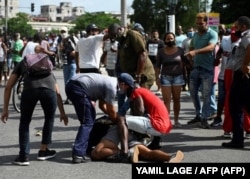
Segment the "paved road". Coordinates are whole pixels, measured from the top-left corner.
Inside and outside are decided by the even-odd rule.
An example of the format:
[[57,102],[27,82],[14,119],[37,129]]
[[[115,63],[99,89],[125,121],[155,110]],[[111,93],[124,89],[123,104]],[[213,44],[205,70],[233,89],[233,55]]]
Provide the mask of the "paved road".
[[[36,178],[57,179],[65,178],[66,179],[95,179],[99,178],[106,179],[117,179],[119,178],[128,179],[132,178],[131,173],[131,164],[114,164],[103,162],[92,162],[84,164],[75,165],[71,164],[71,147],[75,137],[78,126],[78,122],[73,107],[70,105],[65,105],[66,111],[70,118],[69,125],[66,127],[59,121],[58,114],[56,120],[53,135],[53,143],[50,147],[57,151],[57,158],[47,161],[37,161],[36,159],[41,137],[35,136],[36,130],[41,129],[43,122],[43,114],[39,104],[36,108],[32,122],[30,126],[30,139],[31,149],[30,156],[31,164],[27,167],[23,167],[12,165],[11,163],[15,158],[19,151],[18,142],[18,135],[19,113],[16,113],[10,104],[10,116],[7,124],[0,123],[0,179],[13,179],[17,178],[32,179]],[[178,129],[173,129],[169,135],[163,137],[162,146],[162,150],[171,153],[175,152],[177,150],[181,150],[185,153],[184,163],[249,163],[250,159],[250,140],[245,140],[246,148],[242,150],[225,149],[221,147],[221,143],[229,140],[222,137],[223,132],[221,127],[207,130],[208,129],[202,129],[197,126],[186,126],[187,121],[194,117],[194,110],[190,98],[183,92],[181,99],[181,106],[180,121],[183,125],[183,127]],[[63,99],[65,99],[65,95],[62,72],[61,70],[54,71],[61,88]],[[0,105],[1,111],[3,104],[3,92],[4,88],[0,88]],[[103,114],[98,110],[98,117]]]

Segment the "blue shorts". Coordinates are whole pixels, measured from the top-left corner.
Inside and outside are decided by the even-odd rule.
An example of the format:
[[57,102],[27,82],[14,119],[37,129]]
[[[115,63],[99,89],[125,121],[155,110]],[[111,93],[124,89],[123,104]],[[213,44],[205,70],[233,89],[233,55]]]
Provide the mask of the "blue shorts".
[[165,75],[161,75],[161,81],[160,79],[161,83],[161,86],[181,86],[185,84],[185,82],[183,76],[184,75],[173,76]]

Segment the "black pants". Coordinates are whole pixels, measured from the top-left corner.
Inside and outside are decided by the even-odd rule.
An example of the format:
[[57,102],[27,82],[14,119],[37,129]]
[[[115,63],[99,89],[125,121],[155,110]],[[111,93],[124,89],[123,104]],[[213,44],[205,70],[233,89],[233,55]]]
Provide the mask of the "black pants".
[[233,80],[230,91],[229,103],[229,107],[230,113],[232,117],[233,131],[233,137],[232,142],[238,144],[243,144],[244,140],[244,130],[243,125],[244,121],[243,114],[243,110],[245,110],[249,115],[250,113],[250,78],[248,78],[240,71],[235,71],[234,73]]

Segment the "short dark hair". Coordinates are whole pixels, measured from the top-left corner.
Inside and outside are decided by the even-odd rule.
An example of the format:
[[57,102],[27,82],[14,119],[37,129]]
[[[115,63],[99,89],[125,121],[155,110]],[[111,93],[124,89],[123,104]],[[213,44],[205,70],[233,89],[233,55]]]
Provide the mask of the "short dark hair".
[[247,28],[248,30],[250,27],[250,21],[249,17],[245,16],[242,16],[238,18],[237,21],[240,26],[245,25]]
[[207,22],[208,21],[208,17],[206,13],[202,12],[203,13],[198,13],[196,17],[196,19],[203,19],[203,21]]
[[175,34],[172,32],[166,32],[163,39],[165,41],[166,36],[170,34],[173,35],[173,36],[175,40]]

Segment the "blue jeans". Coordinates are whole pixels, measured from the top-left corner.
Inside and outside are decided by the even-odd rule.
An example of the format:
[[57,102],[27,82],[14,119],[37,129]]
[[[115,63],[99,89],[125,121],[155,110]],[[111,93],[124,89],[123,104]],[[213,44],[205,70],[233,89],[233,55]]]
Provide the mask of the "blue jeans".
[[29,126],[32,119],[32,115],[34,111],[36,105],[38,101],[40,101],[45,117],[44,115],[45,121],[43,127],[42,139],[41,143],[44,144],[50,144],[51,142],[53,126],[54,126],[54,122],[55,114],[57,106],[57,97],[56,92],[50,89],[46,88],[33,88],[31,89],[27,89],[22,92],[21,99],[21,112],[19,128],[19,140],[20,150],[19,155],[22,156],[26,156],[28,155],[30,151],[29,138]]
[[[191,71],[190,76],[190,93],[195,109],[196,115],[201,117],[202,119],[206,119],[210,116],[211,108],[212,105],[211,98],[213,94],[213,82],[214,74],[213,70],[209,71],[201,67],[196,67]],[[199,94],[199,89],[201,89],[202,96],[203,100],[203,105],[201,108],[201,100]]]
[[216,94],[216,83],[213,83],[212,88],[211,103],[210,115],[215,114],[216,114],[217,110],[216,96],[215,92]]
[[232,84],[230,89],[229,104],[229,108],[232,119],[232,129],[233,135],[232,142],[235,144],[243,144],[244,140],[244,130],[243,125],[244,123],[243,110],[246,110],[247,113],[250,114],[250,79],[246,78],[241,71],[235,71],[233,77],[233,79]]
[[72,102],[74,106],[79,122],[80,122],[80,126],[78,130],[77,136],[76,136],[73,148],[72,155],[81,156],[85,156],[88,145],[89,136],[94,124],[94,122],[96,118],[96,113],[95,109],[83,88],[78,82],[70,80],[66,85],[66,86],[65,90],[68,97]]
[[72,64],[64,64],[63,67],[64,83],[66,85],[69,80],[76,74],[76,64],[74,63],[70,63]]

